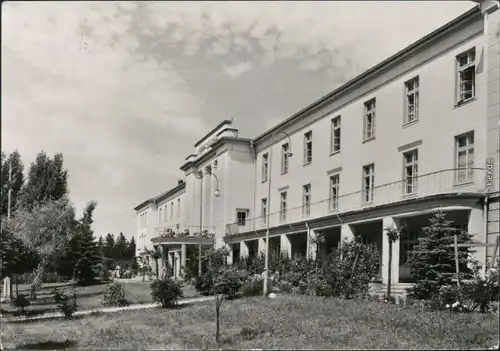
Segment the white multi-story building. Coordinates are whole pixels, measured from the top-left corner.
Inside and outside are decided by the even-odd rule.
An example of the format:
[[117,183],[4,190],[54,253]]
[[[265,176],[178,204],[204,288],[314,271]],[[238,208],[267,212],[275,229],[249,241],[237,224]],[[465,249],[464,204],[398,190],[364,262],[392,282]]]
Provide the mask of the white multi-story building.
[[[195,150],[181,167],[186,177],[178,186],[155,198],[147,200],[135,208],[138,218],[138,254],[147,255],[146,247],[161,245],[176,275],[192,256],[192,248],[228,245],[234,260],[246,255],[254,255],[265,249],[265,235],[269,229],[270,250],[283,250],[292,255],[314,255],[336,248],[341,241],[359,235],[367,242],[376,243],[381,253],[381,282],[387,282],[388,242],[385,238],[387,226],[405,226],[410,234],[394,246],[392,281],[398,283],[411,281],[406,260],[423,226],[427,225],[432,214],[441,209],[457,227],[466,228],[481,242],[494,243],[499,231],[499,71],[499,2],[487,1],[450,22],[335,90],[253,140],[240,138],[230,121],[224,121],[195,145]],[[493,254],[493,248],[478,247],[475,256],[483,262]],[[313,237],[324,236],[324,244],[317,248]]]

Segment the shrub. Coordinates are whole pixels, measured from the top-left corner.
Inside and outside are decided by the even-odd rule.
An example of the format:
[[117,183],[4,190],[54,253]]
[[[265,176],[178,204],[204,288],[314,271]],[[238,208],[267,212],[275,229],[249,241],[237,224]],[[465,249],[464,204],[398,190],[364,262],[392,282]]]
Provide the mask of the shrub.
[[243,283],[242,292],[243,296],[257,296],[262,294],[263,290],[263,278],[262,276],[257,274],[258,275],[253,275],[247,278],[245,282]]
[[178,299],[183,297],[183,292],[180,283],[169,278],[162,280],[156,280],[151,283],[151,294],[153,302],[160,304],[162,308],[172,307],[178,304]]
[[29,300],[25,294],[19,294],[14,298],[12,300],[12,304],[17,308],[19,313],[21,314],[25,314],[26,310],[26,308],[30,306],[31,304],[30,300]]
[[72,319],[73,315],[77,310],[77,294],[76,289],[66,290],[68,291],[59,292],[55,292],[54,299],[58,309],[65,317],[67,319]]
[[321,271],[321,276],[324,281],[320,281],[323,286],[323,293],[328,291],[328,296],[342,297],[348,299],[365,296],[368,292],[369,288],[369,283],[379,274],[379,253],[375,246],[362,244],[360,237],[356,237],[354,241],[345,241],[340,248],[325,258]]
[[130,305],[126,299],[125,294],[125,289],[123,284],[118,282],[113,282],[106,285],[106,289],[101,301],[102,305],[107,306],[117,306],[121,307]]

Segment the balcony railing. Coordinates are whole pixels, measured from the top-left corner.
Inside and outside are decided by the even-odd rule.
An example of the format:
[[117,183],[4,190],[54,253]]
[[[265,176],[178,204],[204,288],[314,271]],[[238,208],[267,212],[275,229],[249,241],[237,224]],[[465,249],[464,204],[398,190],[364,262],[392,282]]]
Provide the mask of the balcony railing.
[[[485,192],[485,169],[474,168],[466,170],[450,169],[412,177],[404,180],[390,183],[375,187],[367,191],[360,191],[326,199],[303,206],[288,208],[285,213],[279,211],[266,216],[246,219],[245,223],[234,223],[226,225],[226,235],[233,235],[266,228],[269,220],[269,228],[285,224],[290,224],[310,219],[349,212],[378,206],[392,204],[411,199],[416,199],[434,195],[467,192]],[[342,189],[342,183],[339,188]]]
[[[161,225],[154,228],[157,235],[154,239],[159,238],[200,238],[200,226],[170,226],[166,225],[162,226]],[[201,238],[213,238],[215,232],[216,226],[201,226]]]

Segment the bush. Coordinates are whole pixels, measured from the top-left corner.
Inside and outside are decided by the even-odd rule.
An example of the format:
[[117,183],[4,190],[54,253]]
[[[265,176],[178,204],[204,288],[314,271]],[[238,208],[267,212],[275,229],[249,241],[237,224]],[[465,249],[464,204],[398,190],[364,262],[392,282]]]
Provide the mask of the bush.
[[65,317],[67,319],[72,319],[73,315],[77,310],[77,294],[76,289],[66,290],[68,291],[59,292],[55,292],[54,299],[58,309]]
[[183,297],[183,292],[180,283],[169,278],[162,280],[156,280],[151,283],[151,294],[153,302],[160,304],[162,308],[172,307],[178,304],[178,299]]
[[356,237],[354,241],[345,241],[340,248],[325,258],[318,281],[318,289],[323,295],[339,297],[350,299],[356,297],[364,297],[368,293],[369,287],[369,283],[375,279],[379,272],[379,253],[375,246],[362,244],[360,237]]
[[25,294],[19,294],[14,298],[12,300],[12,304],[17,308],[19,313],[21,314],[25,314],[26,310],[26,308],[30,306],[31,304],[30,300],[29,300]]
[[263,292],[263,279],[261,275],[257,274],[256,274],[247,278],[243,284],[242,288],[242,292],[243,296],[257,296],[262,294]]
[[123,284],[118,282],[114,282],[107,284],[106,289],[101,301],[102,305],[107,306],[116,306],[121,307],[128,306],[129,302],[126,300],[125,293],[125,289]]

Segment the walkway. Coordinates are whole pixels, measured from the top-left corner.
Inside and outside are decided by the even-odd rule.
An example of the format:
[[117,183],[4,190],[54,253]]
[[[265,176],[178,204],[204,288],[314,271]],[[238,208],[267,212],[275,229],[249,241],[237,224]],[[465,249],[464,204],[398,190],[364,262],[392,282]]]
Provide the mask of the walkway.
[[[80,311],[75,312],[74,316],[80,316],[89,315],[93,313],[108,313],[124,311],[132,310],[136,310],[147,309],[158,307],[158,305],[153,303],[148,304],[137,304],[124,307],[110,307],[98,308],[90,310]],[[49,313],[37,316],[29,317],[24,316],[16,317],[9,317],[5,318],[0,315],[1,321],[7,323],[12,322],[16,322],[29,321],[51,319],[64,317],[62,313],[56,312],[58,313]],[[188,298],[180,300],[178,303],[180,305],[195,303],[212,300],[215,297],[209,296],[208,297],[204,297]]]

